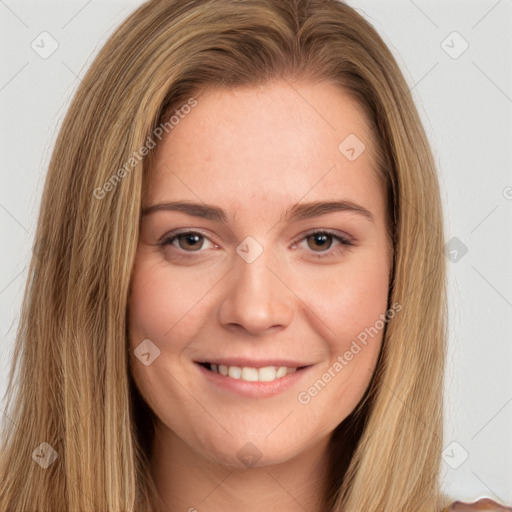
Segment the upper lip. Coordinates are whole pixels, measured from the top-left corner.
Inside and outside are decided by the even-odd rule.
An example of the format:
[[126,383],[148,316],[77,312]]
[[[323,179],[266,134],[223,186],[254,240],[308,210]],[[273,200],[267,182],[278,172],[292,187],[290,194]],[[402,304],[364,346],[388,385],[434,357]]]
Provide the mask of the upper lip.
[[273,366],[277,367],[298,368],[309,366],[312,364],[288,359],[254,359],[234,357],[223,358],[215,357],[211,359],[202,359],[195,362],[200,363],[206,363],[229,366],[246,367],[260,368],[265,367]]

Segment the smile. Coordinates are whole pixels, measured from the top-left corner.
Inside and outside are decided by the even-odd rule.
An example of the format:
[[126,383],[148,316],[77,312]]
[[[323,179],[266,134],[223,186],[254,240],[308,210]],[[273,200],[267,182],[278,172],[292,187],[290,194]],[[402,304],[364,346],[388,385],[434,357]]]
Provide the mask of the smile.
[[284,366],[268,366],[259,368],[253,367],[228,366],[221,364],[201,363],[202,366],[214,373],[233,379],[237,379],[249,382],[271,382],[284,377],[289,374],[296,372],[299,368],[291,368]]
[[243,358],[220,358],[207,363],[208,359],[201,361],[195,361],[195,365],[207,383],[222,391],[248,398],[260,398],[271,397],[297,386],[307,375],[313,371],[316,365],[306,364],[302,361],[282,360],[274,359],[258,360]]

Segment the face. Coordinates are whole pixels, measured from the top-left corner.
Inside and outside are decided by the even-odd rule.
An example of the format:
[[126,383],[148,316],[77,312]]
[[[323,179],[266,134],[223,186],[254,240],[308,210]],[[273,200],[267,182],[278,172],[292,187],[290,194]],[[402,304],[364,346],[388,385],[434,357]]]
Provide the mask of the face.
[[255,87],[210,90],[197,98],[197,103],[160,144],[146,197],[129,304],[131,366],[138,388],[160,421],[159,430],[208,460],[232,466],[278,464],[294,458],[328,436],[356,407],[370,382],[381,345],[392,258],[387,242],[385,193],[375,171],[374,143],[362,109],[344,91],[329,83],[293,84],[277,82]]

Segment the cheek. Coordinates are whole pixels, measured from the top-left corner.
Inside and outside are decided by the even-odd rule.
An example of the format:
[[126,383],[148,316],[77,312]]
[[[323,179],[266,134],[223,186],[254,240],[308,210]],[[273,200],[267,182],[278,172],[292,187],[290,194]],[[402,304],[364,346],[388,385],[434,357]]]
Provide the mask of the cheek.
[[[302,283],[300,293],[309,307],[311,322],[316,315],[318,325],[323,324],[322,331],[333,352],[343,351],[352,338],[374,325],[381,315],[385,313],[387,306],[389,286],[389,267],[385,259],[379,257],[380,252],[367,250],[355,253],[348,258],[346,265],[328,267],[321,273],[316,270],[315,275],[304,275],[300,278]],[[307,308],[303,311],[307,314]]]
[[[168,263],[156,261],[152,255],[142,252],[134,267],[129,305],[129,340],[131,352],[131,367],[134,378],[143,397],[157,415],[164,418],[171,411],[180,409],[190,399],[184,390],[187,386],[187,375],[183,372],[181,357],[190,340],[195,339],[205,313],[201,299],[212,286],[206,277],[194,277],[184,269],[179,272],[171,272]],[[148,365],[140,355],[149,352]],[[173,415],[166,418],[172,423]]]
[[176,344],[181,339],[194,336],[196,327],[202,314],[205,302],[201,302],[215,284],[212,278],[212,274],[198,275],[197,271],[183,269],[178,272],[172,272],[167,263],[151,263],[151,259],[147,258],[135,267],[132,282],[132,290],[129,307],[130,331],[132,344],[147,338],[163,344],[162,346],[177,348]]
[[[371,379],[378,357],[386,324],[384,320],[387,307],[389,286],[389,268],[385,259],[379,257],[379,253],[369,251],[365,254],[359,253],[360,258],[352,258],[347,266],[340,266],[337,270],[322,278],[312,279],[308,275],[304,277],[303,297],[307,298],[308,308],[304,308],[304,314],[309,316],[310,325],[315,323],[317,331],[321,331],[329,351],[329,360],[313,377],[310,383],[312,387],[304,390],[303,401],[299,396],[299,403],[306,403],[314,399],[319,411],[331,408],[333,403],[343,404],[344,410],[338,412],[344,417],[359,402]],[[327,392],[322,392],[324,388],[330,388]]]

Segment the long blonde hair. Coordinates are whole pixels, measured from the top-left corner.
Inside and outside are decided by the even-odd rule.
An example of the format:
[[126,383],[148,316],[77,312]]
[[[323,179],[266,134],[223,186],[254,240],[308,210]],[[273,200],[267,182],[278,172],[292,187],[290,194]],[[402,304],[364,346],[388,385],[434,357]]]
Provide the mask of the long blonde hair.
[[[388,304],[400,303],[404,309],[387,325],[376,371],[363,402],[334,432],[331,477],[328,487],[330,512],[435,512],[447,505],[439,484],[442,443],[442,400],[446,331],[445,268],[443,223],[438,181],[433,157],[410,92],[397,63],[373,27],[353,9],[338,0],[153,0],[142,5],[117,29],[99,53],[79,87],[60,130],[49,167],[38,220],[35,251],[30,264],[8,387],[8,406],[0,454],[0,512],[51,511],[155,512],[156,490],[150,475],[149,457],[152,435],[151,413],[138,394],[129,367],[127,302],[138,235],[142,200],[154,157],[132,160],[170,112],[208,88],[263,84],[270,80],[333,81],[364,107],[378,142],[379,171],[389,202],[389,229],[394,248],[394,262]],[[53,454],[58,456],[46,469],[35,462],[38,456],[46,460]]]

